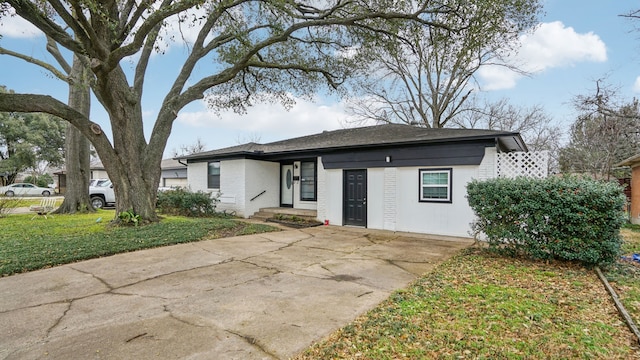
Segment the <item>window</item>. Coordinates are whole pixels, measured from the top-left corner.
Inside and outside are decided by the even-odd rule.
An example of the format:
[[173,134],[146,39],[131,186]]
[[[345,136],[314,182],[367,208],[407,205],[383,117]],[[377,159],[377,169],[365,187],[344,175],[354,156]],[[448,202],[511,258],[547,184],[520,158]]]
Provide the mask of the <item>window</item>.
[[302,201],[316,201],[316,163],[311,161],[309,162],[301,162],[300,171],[300,197]]
[[220,162],[209,162],[208,165],[208,183],[207,187],[210,189],[219,189],[220,187]]
[[451,190],[451,177],[452,169],[419,169],[420,195],[419,201],[426,202],[445,202],[452,203]]

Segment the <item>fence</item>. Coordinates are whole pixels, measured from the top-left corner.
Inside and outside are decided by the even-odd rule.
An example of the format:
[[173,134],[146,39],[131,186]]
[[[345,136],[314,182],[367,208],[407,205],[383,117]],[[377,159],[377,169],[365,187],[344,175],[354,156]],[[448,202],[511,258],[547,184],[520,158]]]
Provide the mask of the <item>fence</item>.
[[540,178],[545,178],[548,176],[549,158],[549,151],[540,151],[536,152],[519,152],[497,153],[497,177],[514,178],[518,176],[522,176]]

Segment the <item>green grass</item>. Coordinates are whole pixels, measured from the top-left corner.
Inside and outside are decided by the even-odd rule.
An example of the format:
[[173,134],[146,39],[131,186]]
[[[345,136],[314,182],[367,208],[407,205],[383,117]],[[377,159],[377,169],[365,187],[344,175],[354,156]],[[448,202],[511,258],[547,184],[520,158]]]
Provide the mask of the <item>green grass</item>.
[[298,359],[562,359],[625,359],[638,357],[637,341],[622,322],[602,285],[593,271],[575,266],[557,263],[550,264],[498,257],[477,249],[471,249],[442,264],[407,288],[396,292],[385,302],[300,355]]
[[[621,262],[604,271],[607,278],[616,291],[625,308],[633,319],[637,326],[640,326],[640,264],[629,262]],[[634,225],[620,231],[624,239],[623,250],[623,255],[628,256],[635,254],[640,254],[640,226]]]
[[[0,217],[5,216],[10,209],[21,207],[28,207],[32,205],[38,205],[42,202],[42,197],[30,197],[26,198],[18,197],[12,197],[0,196]],[[60,198],[56,200],[56,205],[59,206],[64,199]]]
[[114,218],[114,210],[101,210],[94,214],[58,215],[48,219],[38,218],[31,220],[32,215],[11,215],[0,220],[0,275],[4,276],[94,258],[142,249],[227,236],[243,235],[276,230],[266,225],[244,223],[232,219],[167,217],[158,223],[136,227],[114,227],[109,225],[110,220]]

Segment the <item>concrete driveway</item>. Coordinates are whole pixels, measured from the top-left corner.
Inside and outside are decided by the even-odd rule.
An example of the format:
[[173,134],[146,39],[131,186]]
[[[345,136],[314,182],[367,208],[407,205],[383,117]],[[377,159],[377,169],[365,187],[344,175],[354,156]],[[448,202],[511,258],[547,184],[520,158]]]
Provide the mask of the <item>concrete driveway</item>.
[[392,291],[405,286],[417,277],[471,243],[469,239],[439,238],[422,235],[330,226],[213,240],[140,251],[81,262],[0,279],[0,358],[19,359],[285,359],[295,355],[388,297]]

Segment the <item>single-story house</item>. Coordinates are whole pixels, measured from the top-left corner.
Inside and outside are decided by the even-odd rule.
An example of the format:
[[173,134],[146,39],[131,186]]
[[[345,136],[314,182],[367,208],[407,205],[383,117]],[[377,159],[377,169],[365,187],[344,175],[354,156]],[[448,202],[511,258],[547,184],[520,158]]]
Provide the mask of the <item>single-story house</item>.
[[[498,176],[497,154],[501,153],[526,152],[527,148],[519,133],[489,130],[465,129],[431,129],[395,124],[337,130],[264,144],[251,143],[184,156],[178,159],[187,163],[187,180],[191,190],[219,194],[218,210],[236,211],[239,216],[248,217],[264,208],[275,207],[313,210],[318,220],[334,225],[468,237],[474,215],[466,200],[466,184],[473,179],[486,179]],[[514,168],[529,166],[521,161]]]
[[630,212],[629,216],[631,224],[640,224],[640,154],[633,156],[628,158],[619,163],[614,165],[614,167],[620,167],[627,166],[631,168],[631,196]]
[[[159,187],[187,187],[187,169],[185,164],[175,159],[168,158],[161,161],[161,176],[159,184]],[[91,179],[108,178],[108,175],[102,163],[98,160],[90,165],[91,175]]]
[[[161,168],[162,172],[159,187],[187,187],[187,168],[185,164],[174,159],[168,158],[161,161]],[[90,179],[105,179],[109,177],[103,165],[100,160],[91,161],[90,168]],[[66,190],[66,172],[64,169],[54,173],[58,178],[58,188],[56,189],[60,194],[64,194]]]
[[187,176],[187,166],[179,161],[174,159],[168,158],[170,159],[163,159],[161,163],[161,171],[162,169],[160,184],[159,186],[167,188],[174,187],[188,187]]

